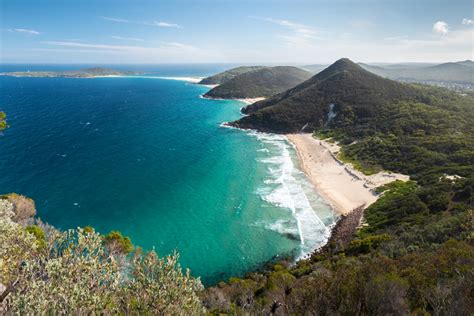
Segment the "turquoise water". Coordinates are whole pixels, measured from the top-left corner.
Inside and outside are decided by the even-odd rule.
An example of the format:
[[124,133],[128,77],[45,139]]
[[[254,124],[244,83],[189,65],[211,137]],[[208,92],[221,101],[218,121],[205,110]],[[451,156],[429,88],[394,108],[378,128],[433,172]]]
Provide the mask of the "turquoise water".
[[179,250],[182,265],[191,269],[193,275],[201,277],[206,285],[232,276],[240,276],[279,255],[302,256],[325,241],[334,218],[331,210],[312,190],[304,175],[298,170],[294,150],[283,137],[220,127],[221,123],[239,118],[241,103],[236,101],[208,100],[199,97],[208,89],[185,81],[150,78],[106,78],[84,79],[0,77],[0,109],[6,112],[11,126],[0,139],[0,192],[17,192],[33,198],[36,202],[38,214],[43,220],[62,229],[91,225],[101,232],[119,230],[131,238],[134,243],[146,249],[154,248],[162,255]]

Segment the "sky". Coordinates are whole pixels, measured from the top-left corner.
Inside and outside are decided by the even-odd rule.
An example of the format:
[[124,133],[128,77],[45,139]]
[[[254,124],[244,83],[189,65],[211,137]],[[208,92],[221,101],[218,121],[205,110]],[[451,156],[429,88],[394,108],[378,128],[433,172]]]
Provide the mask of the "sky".
[[327,64],[345,56],[359,62],[443,62],[473,59],[474,25],[473,0],[409,0],[350,1],[346,0],[316,1],[289,0],[285,1],[173,0],[0,0],[0,63],[138,63],[149,64],[180,63],[305,64]]

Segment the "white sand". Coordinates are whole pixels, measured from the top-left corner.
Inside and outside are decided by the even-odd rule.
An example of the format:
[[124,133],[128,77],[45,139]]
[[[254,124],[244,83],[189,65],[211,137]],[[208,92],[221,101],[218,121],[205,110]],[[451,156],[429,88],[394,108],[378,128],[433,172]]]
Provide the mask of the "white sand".
[[158,76],[160,77],[153,77],[156,78],[160,79],[173,80],[184,81],[192,83],[198,83],[204,78],[202,77],[162,77]]
[[405,181],[409,180],[408,176],[394,173],[382,172],[368,176],[354,169],[351,164],[344,164],[335,157],[340,147],[334,144],[314,138],[311,134],[288,134],[288,139],[296,148],[300,162],[301,167],[321,197],[332,206],[335,211],[340,214],[345,214],[362,205],[368,206],[377,200],[378,196],[375,194],[374,189],[379,186],[393,181],[398,179]]
[[198,82],[198,84],[206,87],[210,89],[212,89],[220,85],[218,84],[199,84]]
[[235,100],[243,102],[247,104],[248,105],[253,104],[253,103],[266,99],[263,97],[259,97],[255,98],[251,98],[239,99],[235,99]]

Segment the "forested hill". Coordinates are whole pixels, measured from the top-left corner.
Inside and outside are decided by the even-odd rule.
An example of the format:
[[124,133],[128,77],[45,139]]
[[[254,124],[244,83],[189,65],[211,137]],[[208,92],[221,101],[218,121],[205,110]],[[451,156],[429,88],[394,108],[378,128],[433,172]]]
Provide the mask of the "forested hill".
[[204,95],[207,97],[232,99],[230,98],[246,98],[269,97],[293,87],[310,78],[312,74],[299,68],[287,66],[277,66],[264,68],[239,75],[228,81],[214,88]]
[[244,114],[251,114],[259,110],[258,114],[247,117],[237,122],[237,125],[244,127],[252,127],[277,132],[292,132],[299,131],[305,124],[308,130],[313,130],[326,124],[331,103],[335,105],[333,110],[341,114],[333,120],[332,125],[336,124],[347,117],[347,111],[352,111],[352,115],[356,117],[372,117],[377,114],[377,110],[383,108],[386,104],[400,100],[414,100],[420,98],[420,92],[411,86],[380,77],[363,69],[358,65],[347,59],[341,59],[336,62],[310,79],[293,88],[266,100],[255,103],[243,109]]
[[237,76],[247,72],[253,71],[265,68],[264,66],[243,66],[235,68],[234,68],[205,78],[200,81],[199,84],[210,85],[215,85],[222,84],[236,77]]
[[250,115],[230,124],[237,127],[281,133],[299,132],[303,129],[308,132],[315,131],[319,134],[334,137],[341,142],[346,158],[356,160],[367,168],[383,168],[412,175],[424,173],[437,174],[457,172],[467,176],[474,171],[474,98],[441,88],[405,84],[382,78],[363,69],[358,65],[347,59],[341,59],[315,76],[292,89],[244,108],[243,112]]

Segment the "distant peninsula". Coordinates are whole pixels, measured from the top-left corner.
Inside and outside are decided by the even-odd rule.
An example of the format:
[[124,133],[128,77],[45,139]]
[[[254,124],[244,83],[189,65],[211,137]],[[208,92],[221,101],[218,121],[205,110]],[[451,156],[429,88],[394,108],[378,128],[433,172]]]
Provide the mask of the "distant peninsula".
[[224,83],[236,77],[245,73],[262,69],[267,67],[261,66],[243,66],[235,68],[213,75],[205,78],[200,81],[199,84],[206,85],[219,85]]
[[94,68],[89,68],[77,70],[63,71],[33,71],[11,72],[4,72],[0,73],[0,75],[4,76],[25,77],[51,77],[74,78],[89,78],[107,76],[119,76],[136,75],[140,75],[144,72],[128,71],[121,71],[107,68],[97,67],[92,67]]
[[[294,87],[311,77],[311,73],[300,68],[287,66],[278,66],[276,67],[266,67],[255,70],[245,72],[230,79],[208,91],[204,96],[208,98],[236,99],[255,98],[264,98],[272,96]],[[236,69],[228,71],[231,72]]]

